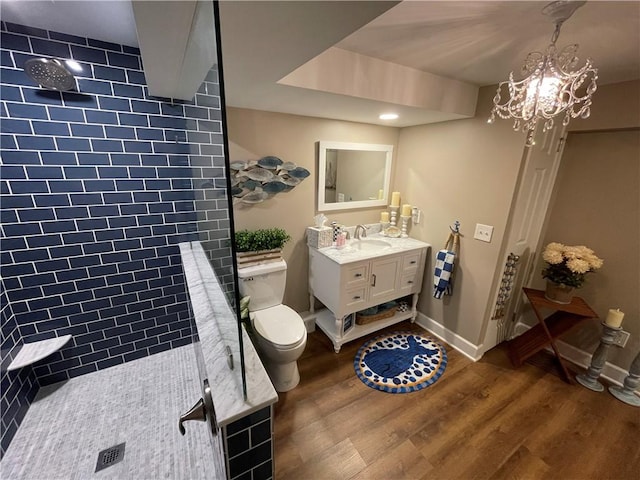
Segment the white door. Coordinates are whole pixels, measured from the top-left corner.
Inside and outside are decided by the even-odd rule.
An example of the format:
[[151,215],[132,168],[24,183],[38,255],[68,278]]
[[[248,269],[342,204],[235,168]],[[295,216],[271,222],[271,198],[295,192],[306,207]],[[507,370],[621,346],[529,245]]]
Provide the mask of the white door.
[[522,287],[529,283],[534,265],[544,222],[565,142],[564,129],[554,129],[543,136],[534,147],[524,149],[525,162],[516,191],[505,238],[502,262],[496,272],[497,285],[492,298],[492,302],[488,309],[489,317],[482,348],[484,353],[503,341],[508,339],[517,314],[522,305],[523,298]]

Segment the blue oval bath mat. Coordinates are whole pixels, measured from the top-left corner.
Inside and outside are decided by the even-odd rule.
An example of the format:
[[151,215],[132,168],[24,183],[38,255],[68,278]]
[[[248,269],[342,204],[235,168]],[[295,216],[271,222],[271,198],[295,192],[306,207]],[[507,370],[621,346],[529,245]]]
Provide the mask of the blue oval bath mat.
[[430,338],[413,332],[393,332],[376,337],[366,342],[358,351],[354,360],[354,368],[359,379],[369,387],[389,393],[408,393],[422,389],[436,382],[445,370],[447,362],[446,350],[441,344]]

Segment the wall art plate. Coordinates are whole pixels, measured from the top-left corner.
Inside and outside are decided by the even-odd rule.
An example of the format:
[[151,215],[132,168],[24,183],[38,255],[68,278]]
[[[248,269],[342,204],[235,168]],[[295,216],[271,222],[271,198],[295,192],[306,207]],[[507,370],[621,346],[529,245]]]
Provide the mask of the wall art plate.
[[242,203],[251,204],[255,204],[263,202],[269,195],[265,192],[256,190],[256,191],[247,194],[240,199]]
[[273,194],[278,193],[283,191],[288,187],[283,182],[273,180],[264,184],[263,185],[263,191],[268,192],[266,193]]
[[273,173],[271,171],[260,168],[253,168],[255,169],[247,170],[246,174],[250,179],[262,182],[270,181],[273,177]]
[[302,180],[299,178],[292,177],[286,176],[280,176],[280,181],[285,184],[292,187],[298,185]]
[[254,180],[246,180],[243,185],[243,187],[247,189],[252,191],[262,186],[262,183]]
[[303,179],[309,176],[310,172],[306,169],[302,167],[296,167],[295,169],[291,170],[287,173],[292,177]]
[[234,161],[230,163],[230,168],[233,170],[239,171],[244,169],[247,165],[247,162],[243,161]]
[[266,156],[258,160],[258,165],[262,167],[270,170],[274,170],[278,168],[284,162],[280,158],[273,156]]
[[280,167],[281,170],[289,171],[294,169],[298,167],[297,166],[294,162],[284,162]]

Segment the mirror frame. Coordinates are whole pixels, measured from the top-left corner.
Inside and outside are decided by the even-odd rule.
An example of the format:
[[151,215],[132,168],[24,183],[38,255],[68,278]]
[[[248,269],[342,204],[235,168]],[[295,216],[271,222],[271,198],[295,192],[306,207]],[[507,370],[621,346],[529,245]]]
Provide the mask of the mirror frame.
[[[385,206],[388,205],[393,151],[393,145],[324,141],[318,141],[318,178],[317,189],[318,211],[332,211]],[[385,163],[385,168],[383,180],[383,199],[327,203],[324,194],[325,190],[327,150],[331,149],[344,150],[379,151],[386,152]]]

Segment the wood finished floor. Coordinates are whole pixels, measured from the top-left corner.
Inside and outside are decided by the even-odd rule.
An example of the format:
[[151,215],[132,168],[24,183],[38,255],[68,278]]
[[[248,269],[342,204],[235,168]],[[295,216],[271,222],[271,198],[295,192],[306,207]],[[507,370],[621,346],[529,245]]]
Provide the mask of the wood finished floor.
[[[366,387],[355,375],[353,365],[355,353],[368,337],[344,345],[340,353],[335,354],[328,338],[320,331],[309,334],[307,347],[299,362],[301,380],[297,389],[281,394],[275,410],[275,471],[277,480],[408,479],[598,479],[634,480],[640,478],[640,409],[623,404],[607,393],[595,393],[576,385],[569,385],[552,372],[527,364],[516,370],[511,367],[504,348],[499,347],[487,353],[481,361],[474,363],[447,345],[448,365],[443,375],[433,386],[408,394],[388,394]],[[414,330],[426,333],[420,327],[404,322],[383,331]]]

